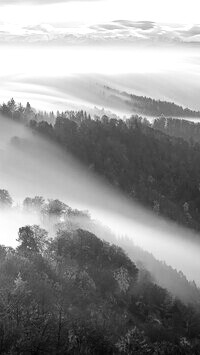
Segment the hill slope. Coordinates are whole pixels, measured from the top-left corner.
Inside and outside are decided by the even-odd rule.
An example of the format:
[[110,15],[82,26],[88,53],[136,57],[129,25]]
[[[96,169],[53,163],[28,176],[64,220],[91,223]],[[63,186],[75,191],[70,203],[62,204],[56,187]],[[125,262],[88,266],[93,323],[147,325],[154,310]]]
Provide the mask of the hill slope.
[[120,91],[107,86],[104,87],[106,93],[110,100],[116,101],[116,103],[121,101],[122,105],[126,104],[130,108],[133,113],[141,114],[149,116],[153,116],[158,117],[163,114],[167,117],[171,116],[178,117],[200,117],[200,112],[192,110],[188,108],[184,108],[178,105],[173,102],[164,101],[153,99],[149,97],[132,94],[125,92],[120,92]]
[[[137,268],[134,262],[129,259],[122,249],[98,238],[94,234],[82,229],[72,229],[66,226],[62,225],[54,235],[53,239],[49,239],[47,232],[39,226],[24,226],[19,229],[18,245],[16,249],[0,246],[0,274],[1,290],[0,307],[1,311],[0,330],[0,353],[5,354],[31,354],[81,354],[96,355],[107,354],[111,355],[139,354],[176,354],[185,355],[198,354],[200,350],[200,345],[198,337],[200,332],[199,311],[192,306],[186,306],[178,300],[172,298],[166,290],[156,285],[147,271]],[[24,202],[24,208],[34,208],[34,204],[41,207],[47,223],[59,221],[61,214],[69,223],[69,215],[79,216],[78,211],[74,211],[67,206],[57,200],[46,203],[38,197],[32,200],[28,197]]]
[[148,122],[143,122],[136,117],[133,117],[125,122],[121,120],[109,119],[105,116],[95,121],[86,116],[80,119],[79,114],[74,113],[69,117],[58,117],[54,126],[44,122],[37,123],[32,121],[30,124],[33,129],[58,142],[65,149],[71,152],[90,168],[103,176],[113,184],[124,192],[131,198],[135,199],[154,210],[155,212],[186,226],[200,230],[200,219],[198,211],[200,210],[200,195],[199,186],[200,166],[198,163],[200,160],[200,145],[192,146],[183,140],[171,137],[149,126]]

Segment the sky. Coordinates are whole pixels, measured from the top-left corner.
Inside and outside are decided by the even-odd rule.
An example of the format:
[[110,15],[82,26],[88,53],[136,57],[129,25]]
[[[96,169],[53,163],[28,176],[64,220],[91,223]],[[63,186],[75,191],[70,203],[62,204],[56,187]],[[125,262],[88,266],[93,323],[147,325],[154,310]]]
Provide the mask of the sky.
[[154,42],[165,43],[200,43],[199,11],[200,7],[198,0],[192,0],[189,2],[185,0],[102,0],[77,0],[65,1],[45,0],[41,1],[37,0],[0,0],[0,43],[49,43],[65,45],[66,44],[103,44],[107,43],[112,44],[125,44],[130,45],[134,42],[139,43]]
[[[185,107],[189,106],[194,109],[200,109],[198,94],[200,87],[200,58],[199,47],[200,43],[199,0],[139,0],[29,0],[0,0],[0,49],[1,55],[0,78],[1,82],[0,95],[5,101],[14,96],[17,101],[31,101],[37,109],[58,109],[77,107],[74,103],[80,100],[80,83],[75,80],[78,86],[72,92],[64,86],[65,78],[74,75],[78,76],[95,75],[99,85],[99,80],[103,83],[102,76],[106,77],[106,85],[113,85],[114,81],[123,81],[124,85],[119,86],[122,90],[153,97],[157,99],[169,99]],[[59,79],[50,88],[47,82],[49,78]],[[97,105],[99,100],[85,102],[86,107]],[[148,86],[143,75],[148,75]],[[131,75],[137,75],[137,86],[135,80]],[[95,86],[93,81],[90,92]],[[130,79],[127,86],[127,74]],[[87,76],[84,80],[88,81]]]

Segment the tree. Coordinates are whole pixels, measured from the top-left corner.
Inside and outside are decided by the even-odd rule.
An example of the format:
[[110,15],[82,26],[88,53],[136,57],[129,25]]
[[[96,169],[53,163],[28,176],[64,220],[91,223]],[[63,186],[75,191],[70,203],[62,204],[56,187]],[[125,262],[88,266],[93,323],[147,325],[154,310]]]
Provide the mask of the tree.
[[32,226],[26,226],[19,229],[17,242],[18,241],[20,243],[17,249],[20,252],[26,255],[38,253],[43,254],[47,248],[48,244],[48,235],[47,231],[43,229],[36,225]]
[[14,118],[19,121],[22,121],[24,118],[24,113],[25,109],[20,102],[17,106],[17,107],[14,114]]
[[35,115],[33,111],[29,102],[28,101],[24,112],[24,117],[26,121],[30,121],[30,120],[34,119]]
[[60,218],[61,216],[66,214],[69,209],[69,206],[68,206],[64,203],[58,200],[59,199],[54,200],[49,198],[48,203],[45,204],[43,209],[43,213],[49,216],[50,217],[56,217]]
[[12,97],[10,101],[8,101],[7,106],[11,114],[11,118],[13,119],[13,116],[17,106],[16,105],[15,101]]
[[8,191],[4,189],[0,189],[0,205],[1,209],[3,207],[11,207],[13,202],[11,197]]
[[43,197],[41,196],[35,196],[34,198],[26,197],[23,202],[23,207],[28,210],[38,211],[38,212],[42,210],[42,208],[44,205],[45,201]]

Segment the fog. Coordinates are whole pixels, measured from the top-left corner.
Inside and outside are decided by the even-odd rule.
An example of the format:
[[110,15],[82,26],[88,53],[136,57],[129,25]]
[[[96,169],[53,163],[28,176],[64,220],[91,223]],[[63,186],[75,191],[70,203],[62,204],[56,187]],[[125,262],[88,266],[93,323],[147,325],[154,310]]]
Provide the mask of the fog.
[[25,103],[29,100],[34,108],[45,110],[90,109],[96,107],[109,109],[118,114],[130,114],[130,107],[121,100],[115,100],[103,91],[105,85],[117,89],[140,95],[146,95],[157,99],[168,100],[192,109],[200,110],[198,95],[200,84],[199,78],[200,72],[200,59],[198,51],[193,48],[176,48],[166,47],[156,48],[138,46],[120,47],[95,46],[91,47],[82,46],[49,46],[49,47],[21,45],[17,47],[13,45],[6,46],[1,45],[0,50],[4,54],[1,59],[0,77],[1,83],[0,94],[3,100],[8,100],[12,95],[17,102]]
[[[199,257],[200,247],[198,236],[190,231],[179,228],[170,222],[158,218],[137,204],[132,202],[95,175],[74,160],[71,156],[64,153],[56,146],[43,138],[37,136],[23,126],[14,123],[1,117],[0,122],[1,127],[0,136],[0,188],[8,190],[17,204],[21,203],[26,196],[42,195],[46,198],[57,198],[74,208],[90,210],[91,216],[108,226],[119,236],[126,235],[132,239],[135,244],[152,253],[157,259],[165,261],[178,270],[182,270],[188,279],[196,281],[200,286],[200,277],[199,273],[200,261]],[[18,216],[15,212],[10,215],[0,215],[0,243],[8,245],[16,245],[16,238],[19,225],[38,223],[36,216],[24,215],[19,212]]]
[[22,226],[29,225],[38,225],[40,224],[40,220],[38,216],[34,214],[27,213],[18,208],[17,208],[13,210],[1,210],[0,213],[0,244],[2,245],[16,247],[18,243],[17,242],[18,231]]

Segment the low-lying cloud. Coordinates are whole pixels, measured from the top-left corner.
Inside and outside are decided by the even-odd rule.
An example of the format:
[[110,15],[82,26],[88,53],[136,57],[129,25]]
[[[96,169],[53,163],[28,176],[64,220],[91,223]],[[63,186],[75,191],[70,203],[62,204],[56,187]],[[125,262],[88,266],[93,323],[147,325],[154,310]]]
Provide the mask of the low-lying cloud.
[[117,20],[113,23],[119,24],[125,27],[132,28],[137,28],[145,31],[148,30],[152,29],[156,26],[155,22],[149,21],[137,21],[121,20]]
[[183,45],[187,43],[200,43],[200,25],[195,25],[191,26],[185,25],[167,24],[157,23],[150,21],[115,20],[115,21],[93,24],[71,24],[67,22],[61,26],[58,24],[42,23],[29,26],[18,25],[0,24],[0,43],[42,43],[58,45],[69,45],[67,44],[79,45],[110,44],[129,44],[141,42],[142,43],[167,43],[177,45],[178,43]]

